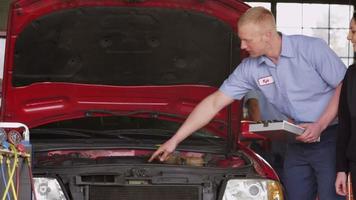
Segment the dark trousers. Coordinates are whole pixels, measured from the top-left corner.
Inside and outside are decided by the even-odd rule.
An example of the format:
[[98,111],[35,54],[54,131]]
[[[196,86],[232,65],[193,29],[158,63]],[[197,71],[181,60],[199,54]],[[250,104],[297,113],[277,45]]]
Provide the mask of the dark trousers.
[[352,188],[354,198],[356,198],[356,162],[351,162],[349,165],[349,169],[351,174]]
[[332,200],[345,199],[345,198],[336,194],[334,185],[336,177],[335,165],[336,141],[336,125],[330,126],[322,133],[320,142],[312,143],[290,143],[288,146],[284,164],[284,183],[286,190],[287,200],[315,200],[318,195],[320,200]]

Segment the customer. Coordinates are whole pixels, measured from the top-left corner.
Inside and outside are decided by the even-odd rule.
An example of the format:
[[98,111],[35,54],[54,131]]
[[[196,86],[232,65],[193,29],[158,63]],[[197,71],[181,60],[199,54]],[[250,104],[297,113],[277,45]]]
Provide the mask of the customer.
[[[210,95],[199,103],[173,137],[167,141],[154,152],[149,161],[158,157],[162,162],[174,151],[178,144],[192,133],[205,125],[223,108],[237,99],[241,99],[249,90],[260,90],[273,105],[281,112],[305,128],[305,132],[296,138],[303,143],[296,143],[289,145],[284,167],[285,171],[285,184],[289,200],[315,200],[317,192],[321,200],[338,199],[334,188],[335,176],[335,143],[336,139],[334,121],[336,115],[341,85],[346,69],[342,62],[323,40],[305,36],[288,36],[277,32],[274,18],[270,11],[262,7],[253,7],[241,16],[238,25],[238,35],[241,41],[241,49],[248,51],[250,57],[243,60],[235,70],[223,83],[219,90]],[[321,142],[316,142],[321,135]]]
[[[351,179],[355,181],[352,186],[352,190],[356,192],[356,102],[356,68],[355,64],[352,64],[347,71],[344,79],[340,97],[339,112],[339,127],[337,137],[336,164],[337,176],[335,184],[336,192],[341,195],[346,195],[346,185],[347,173],[351,171]],[[356,13],[354,13],[350,23],[350,27],[347,39],[353,44],[353,48],[356,53]]]

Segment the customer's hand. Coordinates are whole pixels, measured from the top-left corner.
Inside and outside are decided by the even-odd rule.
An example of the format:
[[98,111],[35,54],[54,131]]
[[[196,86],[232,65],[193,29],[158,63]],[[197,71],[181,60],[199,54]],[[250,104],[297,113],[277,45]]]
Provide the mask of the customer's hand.
[[347,193],[347,189],[346,184],[347,176],[345,172],[338,172],[337,175],[336,179],[335,184],[336,193],[340,195],[345,196]]
[[152,162],[154,159],[159,158],[160,161],[162,162],[168,159],[168,158],[171,154],[176,148],[177,144],[177,142],[172,139],[171,139],[167,141],[156,150],[152,155],[148,161],[148,162]]
[[300,124],[298,125],[302,127],[306,129],[305,130],[303,134],[297,137],[296,138],[296,139],[305,143],[311,143],[316,142],[318,141],[323,130],[321,125],[317,123],[303,123],[305,124]]

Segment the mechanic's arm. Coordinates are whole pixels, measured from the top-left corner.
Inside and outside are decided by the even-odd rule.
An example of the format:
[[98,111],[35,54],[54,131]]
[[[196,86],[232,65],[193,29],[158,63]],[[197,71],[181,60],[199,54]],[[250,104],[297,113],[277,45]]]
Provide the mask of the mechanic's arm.
[[173,136],[156,150],[148,161],[150,162],[159,156],[160,161],[166,160],[169,156],[175,149],[178,144],[195,131],[201,128],[205,125],[223,108],[229,104],[233,102],[233,99],[225,94],[218,90],[204,99],[195,107],[181,127],[178,130],[174,136]]
[[317,140],[320,136],[323,130],[327,128],[330,123],[334,120],[337,114],[339,101],[340,93],[342,85],[342,83],[338,83],[340,84],[336,87],[335,92],[330,101],[328,105],[321,116],[316,122],[312,123],[305,124],[301,124],[301,126],[305,128],[305,129],[304,133],[296,138],[298,140],[308,143],[317,141]]

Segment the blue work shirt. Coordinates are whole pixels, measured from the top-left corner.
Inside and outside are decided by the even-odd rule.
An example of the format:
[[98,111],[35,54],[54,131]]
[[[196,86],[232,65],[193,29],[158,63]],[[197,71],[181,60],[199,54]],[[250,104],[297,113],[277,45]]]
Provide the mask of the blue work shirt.
[[274,64],[268,57],[262,56],[254,58],[250,57],[243,60],[230,76],[224,82],[219,89],[220,91],[234,99],[241,99],[249,90],[260,90],[268,100],[272,104],[283,114],[297,122],[315,122],[321,115],[324,111],[334,93],[335,89],[342,80],[346,71],[346,67],[341,60],[329,47],[322,39],[300,35],[286,35],[282,34],[282,46],[278,64]]

